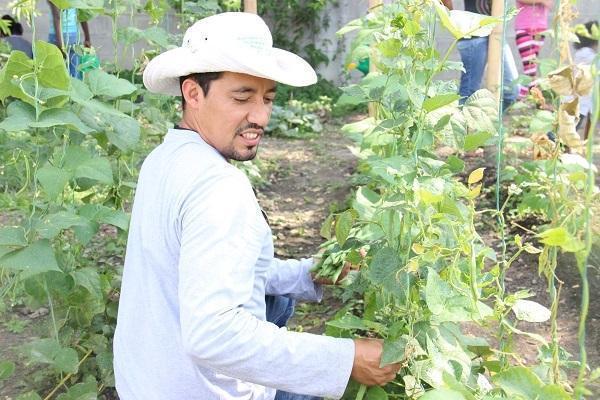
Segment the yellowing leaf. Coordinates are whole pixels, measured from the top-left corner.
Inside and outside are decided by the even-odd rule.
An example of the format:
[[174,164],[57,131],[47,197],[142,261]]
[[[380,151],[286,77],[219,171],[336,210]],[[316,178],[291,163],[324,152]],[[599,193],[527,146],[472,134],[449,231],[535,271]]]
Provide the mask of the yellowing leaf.
[[477,185],[469,190],[469,197],[472,199],[480,195],[482,187],[482,185],[481,184]]
[[412,249],[416,254],[420,254],[419,255],[424,253],[425,249],[421,244],[415,243],[412,245]]
[[484,173],[485,168],[479,168],[471,172],[468,178],[468,184],[470,185],[478,182],[482,180],[483,176],[483,171]]

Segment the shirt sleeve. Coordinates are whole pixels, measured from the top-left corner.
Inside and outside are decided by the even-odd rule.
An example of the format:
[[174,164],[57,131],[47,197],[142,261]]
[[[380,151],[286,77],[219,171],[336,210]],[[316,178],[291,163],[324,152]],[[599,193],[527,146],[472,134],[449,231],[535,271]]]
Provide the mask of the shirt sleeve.
[[299,300],[312,301],[321,301],[323,292],[321,285],[314,283],[309,270],[314,266],[312,258],[297,260],[281,260],[274,258],[269,269],[266,288],[266,294],[273,295],[289,295],[289,297]]
[[354,342],[350,339],[342,339],[303,333],[291,332],[258,318],[249,311],[246,305],[251,302],[255,283],[254,268],[266,236],[271,234],[261,218],[251,187],[243,175],[231,174],[227,176],[205,177],[201,183],[193,185],[181,200],[180,215],[179,298],[179,307],[182,341],[187,353],[195,363],[234,378],[285,391],[323,397],[340,398],[348,382],[354,358]]

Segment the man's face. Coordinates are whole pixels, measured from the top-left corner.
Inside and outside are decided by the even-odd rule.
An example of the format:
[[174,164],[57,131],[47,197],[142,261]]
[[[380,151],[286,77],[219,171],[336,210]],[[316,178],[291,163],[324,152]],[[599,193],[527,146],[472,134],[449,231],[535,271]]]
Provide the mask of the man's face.
[[184,114],[184,120],[193,119],[192,126],[196,127],[202,138],[219,152],[224,158],[242,161],[251,160],[256,156],[258,145],[264,133],[264,129],[268,123],[272,109],[272,105],[275,94],[275,83],[270,80],[240,73],[224,72],[220,78],[211,82],[208,93],[206,97],[198,86],[198,102],[196,107],[186,107]]

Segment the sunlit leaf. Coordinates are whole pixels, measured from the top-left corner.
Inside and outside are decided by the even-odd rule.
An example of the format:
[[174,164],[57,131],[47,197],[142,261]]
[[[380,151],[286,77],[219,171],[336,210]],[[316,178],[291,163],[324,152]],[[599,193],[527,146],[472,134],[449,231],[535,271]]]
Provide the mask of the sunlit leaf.
[[483,175],[485,168],[477,168],[469,174],[468,180],[468,184],[470,185],[478,182],[482,180],[483,179]]

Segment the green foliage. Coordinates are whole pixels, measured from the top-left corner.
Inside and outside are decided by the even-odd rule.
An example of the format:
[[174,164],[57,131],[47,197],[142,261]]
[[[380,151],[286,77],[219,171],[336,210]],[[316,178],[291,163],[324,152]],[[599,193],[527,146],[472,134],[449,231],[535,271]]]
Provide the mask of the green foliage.
[[[537,238],[546,248],[540,250],[519,238],[518,249],[511,259],[502,259],[479,235],[475,227],[475,202],[480,194],[487,171],[478,167],[465,179],[458,175],[466,167],[459,154],[495,142],[498,123],[497,106],[489,92],[478,91],[459,106],[454,83],[436,79],[436,74],[455,67],[447,59],[457,40],[468,34],[453,26],[444,8],[437,8],[437,15],[456,38],[447,55],[440,56],[433,48],[431,11],[423,9],[418,1],[405,0],[382,8],[365,18],[350,22],[341,32],[357,31],[349,60],[359,60],[368,55],[377,68],[358,83],[344,88],[337,104],[345,106],[376,104],[374,116],[345,126],[343,130],[355,142],[359,159],[357,187],[347,211],[333,214],[325,222],[321,232],[327,241],[314,273],[337,282],[343,268],[352,265],[360,266],[344,279],[346,298],[360,296],[363,308],[336,317],[328,326],[336,328],[336,334],[384,338],[384,363],[399,362],[402,367],[400,377],[374,396],[397,398],[449,399],[544,398],[572,398],[550,373],[538,378],[531,368],[513,366],[483,338],[462,335],[460,323],[469,322],[487,326],[492,320],[502,328],[545,343],[544,338],[514,329],[514,320],[544,321],[551,317],[551,312],[537,303],[521,301],[523,294],[507,294],[502,284],[502,272],[524,251],[548,258],[552,249],[573,252],[582,251],[581,231],[574,223],[540,232]],[[549,196],[564,188],[561,196],[584,193],[571,185],[584,185],[581,168],[571,165],[557,188],[557,163],[547,165],[547,176],[555,186],[540,185],[530,178],[523,178],[522,191],[535,190],[537,194]],[[458,155],[446,157],[437,156],[435,150],[441,145],[454,147]],[[494,24],[498,20],[488,19],[480,23],[479,27]],[[500,335],[501,351],[511,351]],[[538,369],[548,370],[547,360],[539,362]],[[356,392],[350,389],[343,398],[355,398]],[[580,198],[573,198],[573,204],[583,204]]]
[[308,137],[320,133],[323,129],[320,115],[324,117],[331,111],[331,103],[330,99],[326,97],[322,97],[321,99],[311,103],[305,103],[295,100],[290,100],[285,107],[274,105],[269,123],[265,132],[274,136],[292,138],[299,138]]
[[[327,15],[322,12],[329,5],[335,3],[329,0],[263,0],[258,2],[258,14],[267,18],[273,37],[274,46],[279,47],[300,55],[308,61],[314,68],[323,63],[327,64],[329,59],[314,43],[314,37],[323,29],[327,29],[329,22]],[[303,40],[309,42],[304,44]]]

